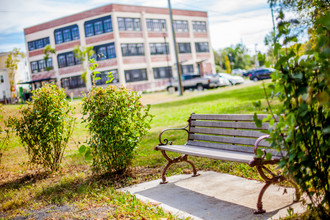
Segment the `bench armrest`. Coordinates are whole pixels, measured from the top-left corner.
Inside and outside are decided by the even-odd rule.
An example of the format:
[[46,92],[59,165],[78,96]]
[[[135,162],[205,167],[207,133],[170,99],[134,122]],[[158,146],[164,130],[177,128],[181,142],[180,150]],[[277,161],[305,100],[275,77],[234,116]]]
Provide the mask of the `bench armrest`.
[[[266,135],[259,137],[256,141],[254,147],[254,154],[257,155],[257,152],[258,146],[261,141],[270,137],[270,135]],[[266,152],[267,151],[263,150],[264,154],[265,157]]]
[[167,131],[174,130],[183,130],[187,132],[188,133],[190,132],[187,129],[187,128],[189,125],[189,124],[186,126],[181,128],[174,128],[164,129],[159,135],[159,145],[172,145],[172,142],[170,141],[166,138],[163,139],[163,142],[162,139],[162,134]]

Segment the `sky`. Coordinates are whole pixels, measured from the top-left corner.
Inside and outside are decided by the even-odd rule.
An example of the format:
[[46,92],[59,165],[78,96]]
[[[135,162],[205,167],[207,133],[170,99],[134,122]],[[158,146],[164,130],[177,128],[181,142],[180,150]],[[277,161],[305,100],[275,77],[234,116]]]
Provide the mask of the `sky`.
[[[255,54],[256,50],[264,52],[268,49],[264,44],[264,37],[273,29],[271,13],[267,0],[171,0],[172,9],[181,9],[203,11],[207,12],[208,16],[212,47],[216,50],[242,43],[249,49],[250,54]],[[0,52],[4,52],[9,51],[16,47],[26,52],[24,40],[24,28],[29,27],[52,20],[90,9],[113,3],[116,4],[122,4],[168,8],[168,0],[71,0],[0,0]]]

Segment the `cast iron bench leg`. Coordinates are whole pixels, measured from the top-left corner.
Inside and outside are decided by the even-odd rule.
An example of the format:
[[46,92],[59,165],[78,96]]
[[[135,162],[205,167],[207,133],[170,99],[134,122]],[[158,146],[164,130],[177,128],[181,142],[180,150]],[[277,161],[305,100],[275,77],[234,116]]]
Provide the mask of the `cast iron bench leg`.
[[168,168],[174,163],[176,163],[184,161],[188,163],[192,166],[193,170],[193,177],[198,176],[197,171],[193,162],[188,160],[188,155],[182,155],[176,158],[172,159],[168,157],[165,150],[161,150],[162,154],[168,162],[164,169],[163,168],[162,177],[162,182],[159,183],[161,184],[165,184],[167,183],[166,178],[166,173]]

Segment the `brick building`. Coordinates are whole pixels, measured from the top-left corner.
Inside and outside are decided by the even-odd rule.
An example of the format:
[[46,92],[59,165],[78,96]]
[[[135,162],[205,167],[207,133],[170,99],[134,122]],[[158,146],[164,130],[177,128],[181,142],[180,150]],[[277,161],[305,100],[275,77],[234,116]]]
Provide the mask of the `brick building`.
[[[104,6],[44,23],[24,29],[28,61],[32,80],[38,88],[38,82],[54,80],[69,93],[73,92],[75,96],[79,96],[81,91],[86,90],[86,86],[81,77],[83,66],[80,60],[76,59],[73,54],[73,48],[77,45],[82,47],[93,46],[95,52],[94,56],[99,66],[96,70],[101,72],[101,80],[96,83],[103,86],[106,81],[106,72],[111,71],[115,77],[112,83],[116,85],[122,84],[137,91],[151,91],[164,89],[170,77],[177,76],[175,56],[175,50],[173,42],[169,12],[167,8],[160,8],[113,4]],[[173,9],[173,17],[182,73],[195,73],[206,74],[215,72],[215,67],[206,12]],[[43,58],[44,47],[49,44],[56,49],[56,54],[52,54],[46,63]],[[46,67],[50,67],[52,70],[46,71]]]

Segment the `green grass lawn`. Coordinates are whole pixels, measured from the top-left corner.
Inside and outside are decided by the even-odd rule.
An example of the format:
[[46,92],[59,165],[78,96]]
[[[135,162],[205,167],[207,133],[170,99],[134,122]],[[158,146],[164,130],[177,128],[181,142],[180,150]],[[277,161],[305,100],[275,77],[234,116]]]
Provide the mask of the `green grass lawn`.
[[[254,109],[252,102],[260,99],[265,107],[264,92],[260,85],[242,86],[228,90],[224,89],[218,89],[211,92],[204,92],[197,96],[192,96],[174,101],[151,106],[151,113],[154,117],[151,126],[150,133],[146,136],[138,147],[136,157],[133,162],[131,170],[124,176],[103,176],[93,175],[88,164],[78,152],[78,146],[87,140],[88,132],[84,124],[81,124],[80,101],[75,101],[71,104],[76,107],[77,124],[73,136],[65,153],[62,168],[59,172],[51,174],[43,173],[39,174],[35,169],[27,164],[28,157],[17,138],[13,135],[8,149],[4,154],[3,160],[0,166],[0,217],[29,216],[32,210],[37,210],[47,207],[54,207],[51,213],[57,217],[68,217],[87,218],[100,217],[100,211],[97,215],[92,211],[106,206],[104,213],[105,217],[120,219],[129,218],[147,219],[164,218],[173,219],[173,216],[150,204],[141,203],[133,196],[114,191],[118,188],[142,182],[159,178],[166,161],[159,152],[153,149],[158,143],[158,135],[162,129],[185,126],[190,113],[228,114],[261,113],[263,111]],[[213,170],[259,180],[259,176],[255,170],[244,164],[219,161],[202,158],[192,158],[198,170]],[[181,173],[187,173],[191,171],[190,167],[185,164],[175,164],[169,170],[169,175]],[[167,135],[174,143],[181,144],[185,143],[186,137],[184,132],[172,132]],[[8,114],[18,111],[12,106],[4,106]],[[64,212],[57,212],[59,207],[70,206],[71,210]]]

